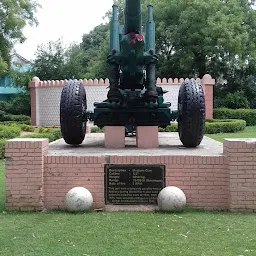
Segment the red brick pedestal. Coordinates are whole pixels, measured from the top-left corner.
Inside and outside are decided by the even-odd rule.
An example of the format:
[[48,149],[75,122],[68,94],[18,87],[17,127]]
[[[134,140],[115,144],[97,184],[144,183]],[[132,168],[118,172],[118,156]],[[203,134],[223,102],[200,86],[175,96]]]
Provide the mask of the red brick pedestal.
[[[105,205],[104,194],[104,164],[147,164],[151,165],[160,164],[165,165],[166,186],[177,186],[183,190],[187,198],[187,204],[188,208],[211,210],[226,210],[248,212],[256,212],[256,139],[228,139],[224,141],[224,149],[223,154],[212,155],[196,155],[172,154],[167,149],[166,151],[155,149],[153,155],[149,154],[153,150],[140,150],[135,148],[134,152],[125,153],[127,149],[121,150],[110,150],[106,153],[95,153],[95,155],[85,154],[78,154],[66,151],[64,154],[58,150],[51,154],[48,148],[48,139],[27,139],[9,139],[5,145],[6,167],[6,210],[31,210],[54,209],[65,209],[64,201],[66,194],[71,188],[78,186],[85,187],[90,190],[94,199],[94,209],[115,210],[130,210],[130,207]],[[145,210],[146,207],[131,207],[135,210]],[[120,128],[120,133],[125,130]]]

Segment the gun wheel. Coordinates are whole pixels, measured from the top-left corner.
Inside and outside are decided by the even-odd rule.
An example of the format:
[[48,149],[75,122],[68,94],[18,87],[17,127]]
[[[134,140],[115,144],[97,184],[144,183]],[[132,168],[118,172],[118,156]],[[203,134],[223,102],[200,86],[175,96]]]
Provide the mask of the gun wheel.
[[181,86],[179,91],[178,102],[178,107],[181,114],[178,119],[178,130],[179,136],[181,141],[185,147],[197,147],[201,142],[203,138],[205,125],[205,100],[203,88],[196,80],[192,79],[191,80],[187,80],[183,82]]
[[76,81],[69,81],[64,87],[61,94],[60,109],[60,119],[61,129],[62,135],[66,143],[72,145],[78,145],[82,143],[84,139],[86,131],[86,93],[83,85],[81,82],[74,80]]

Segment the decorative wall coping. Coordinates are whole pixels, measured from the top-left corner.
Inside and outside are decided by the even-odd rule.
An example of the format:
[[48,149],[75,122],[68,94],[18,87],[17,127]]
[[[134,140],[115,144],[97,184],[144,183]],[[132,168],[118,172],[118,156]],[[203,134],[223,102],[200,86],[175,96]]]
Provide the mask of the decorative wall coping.
[[[38,87],[62,87],[70,80],[64,79],[66,80],[55,80],[41,81],[38,77],[34,77],[30,83],[29,84],[29,88]],[[84,86],[109,86],[109,78],[105,79],[99,78],[101,79],[83,79],[85,80],[80,79]],[[165,78],[161,79],[162,78],[157,78],[156,83],[158,85],[174,85],[181,84],[183,81],[189,79],[187,78],[174,78],[176,79],[168,78],[170,79]],[[215,83],[215,79],[212,79],[211,75],[207,74],[201,79],[197,78],[197,81],[205,85],[214,85]]]

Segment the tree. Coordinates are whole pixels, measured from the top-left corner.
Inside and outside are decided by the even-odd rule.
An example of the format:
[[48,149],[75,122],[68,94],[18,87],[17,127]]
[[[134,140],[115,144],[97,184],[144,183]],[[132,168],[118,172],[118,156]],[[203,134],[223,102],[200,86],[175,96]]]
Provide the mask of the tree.
[[84,65],[84,52],[80,44],[71,44],[65,52],[64,56],[65,56],[63,72],[64,70],[64,76],[67,78],[73,78],[80,79],[84,79],[84,75],[86,71],[86,67]]
[[100,24],[87,34],[84,34],[83,37],[81,45],[84,51],[83,65],[86,70],[85,75],[86,79],[87,78],[107,77],[106,70],[106,59],[108,52],[109,39],[108,35],[109,31],[109,25],[107,24]]
[[15,42],[22,42],[26,40],[22,32],[22,30],[28,22],[30,25],[37,24],[37,21],[34,15],[39,5],[37,2],[30,0],[0,0],[0,75],[1,75],[8,70],[10,63],[10,53]]
[[37,49],[36,56],[32,66],[32,69],[35,75],[39,77],[42,80],[52,80],[75,79],[83,79],[86,71],[83,62],[84,53],[81,45],[73,43],[68,48],[64,47],[63,43],[61,39],[55,41],[49,41],[48,43],[39,45]]
[[60,39],[56,41],[50,41],[46,44],[43,44],[39,45],[35,54],[35,59],[33,63],[33,71],[37,77],[38,76],[41,80],[57,80],[66,79],[64,70],[65,58],[65,49],[61,40]]
[[[238,90],[243,92],[250,101],[256,96],[255,89],[254,79],[256,68],[256,11],[252,8],[255,1],[237,0],[213,0],[209,1],[193,0],[150,0],[154,7],[154,17],[156,24],[156,52],[159,58],[157,75],[161,77],[201,77],[206,73],[210,73],[214,78],[226,81],[226,83],[218,86],[217,92],[226,93]],[[123,11],[124,0],[118,0],[115,2],[121,6],[120,10]],[[146,1],[142,0],[143,8],[143,17],[145,17],[145,9]]]

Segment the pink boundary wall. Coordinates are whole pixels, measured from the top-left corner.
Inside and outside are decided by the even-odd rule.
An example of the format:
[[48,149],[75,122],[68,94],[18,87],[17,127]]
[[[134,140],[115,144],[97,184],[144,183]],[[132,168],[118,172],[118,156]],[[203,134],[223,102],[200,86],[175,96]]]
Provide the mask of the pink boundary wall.
[[[42,81],[41,82],[39,78],[35,77],[29,84],[29,86],[31,94],[31,115],[32,125],[36,125],[36,111],[37,101],[36,103],[37,95],[37,88],[54,87],[63,87],[68,81],[69,80],[64,80]],[[215,83],[215,80],[208,74],[207,74],[201,79],[197,79],[204,87],[206,106],[206,118],[212,118],[213,116],[213,87]],[[85,86],[94,86],[98,85],[105,86],[109,86],[109,79],[93,79],[95,80],[89,79],[90,80],[85,79],[84,80],[80,80],[83,84]],[[164,85],[175,85],[180,84],[185,80],[182,78],[178,79],[178,78],[173,79],[171,78],[168,79],[164,78],[163,79],[157,78],[156,84],[159,86]]]
[[[186,156],[182,155],[136,156],[85,156],[48,155],[48,139],[12,139],[5,142],[6,170],[6,210],[35,210],[40,211],[46,209],[63,209],[65,196],[68,190],[76,186],[83,186],[90,190],[94,199],[94,209],[102,209],[111,210],[110,206],[105,206],[104,199],[104,164],[108,163],[115,164],[166,164],[166,185],[172,185],[180,187],[186,193],[188,206],[192,208],[211,210],[224,210],[250,212],[256,212],[256,139],[228,139],[224,141],[224,154],[219,156]],[[116,210],[124,208],[115,206]],[[131,206],[130,209],[139,209]]]

